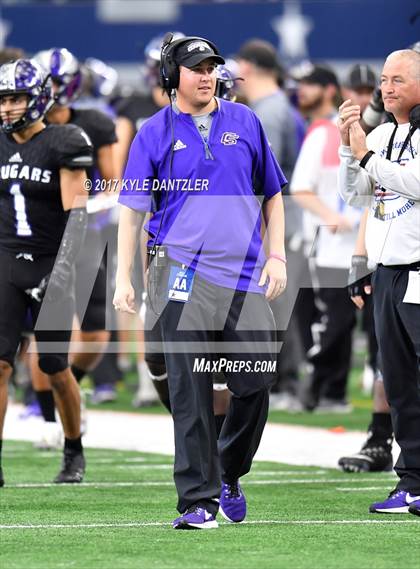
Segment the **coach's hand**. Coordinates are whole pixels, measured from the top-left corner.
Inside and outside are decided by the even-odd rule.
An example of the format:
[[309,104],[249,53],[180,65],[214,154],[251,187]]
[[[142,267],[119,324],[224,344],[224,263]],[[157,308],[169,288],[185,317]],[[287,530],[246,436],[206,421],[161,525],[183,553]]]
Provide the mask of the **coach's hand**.
[[281,260],[274,258],[269,258],[263,268],[260,280],[258,284],[260,286],[264,286],[268,280],[268,286],[265,295],[268,300],[272,300],[284,292],[287,282],[286,264]]
[[130,281],[124,281],[122,282],[117,282],[116,288],[113,301],[113,304],[116,311],[126,312],[132,314],[136,314],[135,305],[135,292],[133,287]]
[[360,120],[361,117],[360,112],[360,106],[352,103],[351,99],[347,99],[339,108],[339,112],[338,127],[340,132],[341,140],[342,144],[346,146],[350,146],[350,128],[352,124]]
[[366,143],[366,135],[359,122],[355,122],[351,124],[349,129],[350,135],[350,140],[351,150],[354,157],[359,161],[368,153],[368,149]]

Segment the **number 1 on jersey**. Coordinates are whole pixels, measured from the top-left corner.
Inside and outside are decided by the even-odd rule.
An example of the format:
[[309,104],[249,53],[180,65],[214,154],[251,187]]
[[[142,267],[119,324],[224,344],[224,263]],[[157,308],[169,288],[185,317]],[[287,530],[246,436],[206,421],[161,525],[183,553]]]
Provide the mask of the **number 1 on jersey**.
[[18,236],[32,236],[32,231],[27,219],[25,204],[25,198],[21,192],[19,184],[15,183],[10,187],[10,192],[14,197],[14,205],[16,216],[16,230]]

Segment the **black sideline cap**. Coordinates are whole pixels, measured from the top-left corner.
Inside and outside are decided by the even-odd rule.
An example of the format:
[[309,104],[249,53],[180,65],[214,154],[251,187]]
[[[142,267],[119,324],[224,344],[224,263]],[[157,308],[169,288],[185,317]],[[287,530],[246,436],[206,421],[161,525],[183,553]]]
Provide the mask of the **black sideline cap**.
[[183,44],[177,49],[174,58],[177,64],[188,68],[192,68],[198,65],[203,61],[209,58],[213,59],[214,62],[218,64],[225,64],[225,60],[221,56],[216,54],[212,47],[208,43],[203,40],[191,40],[191,41]]

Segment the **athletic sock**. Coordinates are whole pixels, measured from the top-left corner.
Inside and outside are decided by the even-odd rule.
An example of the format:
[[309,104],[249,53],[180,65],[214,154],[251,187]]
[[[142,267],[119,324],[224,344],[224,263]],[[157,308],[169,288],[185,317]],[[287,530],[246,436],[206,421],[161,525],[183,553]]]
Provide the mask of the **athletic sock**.
[[383,442],[387,444],[391,444],[393,436],[393,429],[392,424],[391,417],[390,413],[375,413],[375,411],[372,415],[372,419],[371,423],[368,428],[369,434],[369,440],[379,441]]
[[221,415],[215,415],[216,431],[217,435],[217,439],[219,439],[223,424],[226,417],[225,413]]
[[71,370],[77,382],[80,383],[86,373],[86,371],[72,364],[71,366]]
[[43,390],[41,391],[35,391],[36,395],[43,417],[46,422],[56,422],[55,413],[55,404],[52,390]]
[[65,438],[64,446],[64,450],[70,450],[74,452],[81,452],[83,451],[81,435],[79,438],[73,439]]

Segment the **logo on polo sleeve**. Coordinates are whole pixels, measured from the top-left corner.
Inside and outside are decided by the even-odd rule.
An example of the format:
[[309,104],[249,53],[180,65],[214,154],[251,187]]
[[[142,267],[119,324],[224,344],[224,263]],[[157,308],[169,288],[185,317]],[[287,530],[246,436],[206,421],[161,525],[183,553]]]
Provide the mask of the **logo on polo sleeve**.
[[221,143],[225,145],[236,145],[238,138],[239,140],[239,135],[233,132],[224,132],[221,138]]

